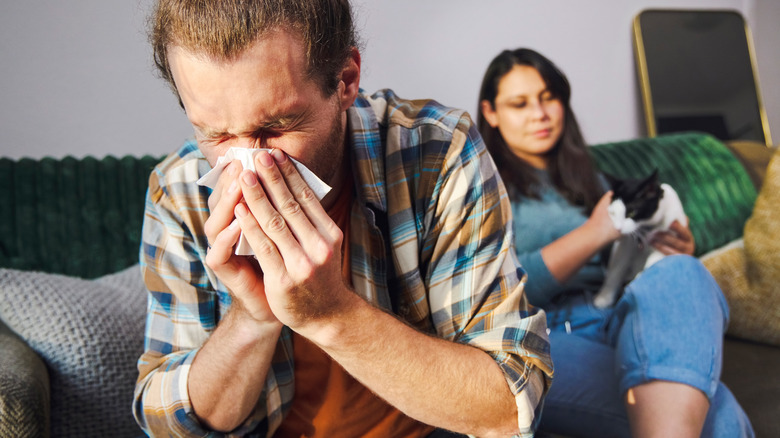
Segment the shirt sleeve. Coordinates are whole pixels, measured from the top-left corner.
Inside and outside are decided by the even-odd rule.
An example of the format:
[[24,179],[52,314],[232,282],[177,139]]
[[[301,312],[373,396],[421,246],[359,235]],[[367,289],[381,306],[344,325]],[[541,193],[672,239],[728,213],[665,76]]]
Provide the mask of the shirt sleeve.
[[442,337],[477,347],[489,353],[499,365],[516,400],[521,436],[532,436],[534,427],[538,420],[543,398],[550,384],[553,370],[544,311],[529,305],[524,294],[526,275],[516,258],[511,227],[511,205],[495,166],[468,115],[464,115],[455,131],[434,191],[434,205],[428,210],[436,212],[430,223],[436,224],[426,236],[423,248],[431,248],[428,278],[430,304],[436,330]]
[[[164,175],[156,168],[151,177],[147,194],[140,259],[144,280],[149,291],[144,351],[138,362],[139,377],[136,385],[133,413],[141,428],[151,436],[206,436],[211,433],[198,419],[191,405],[187,386],[190,367],[194,357],[216,327],[220,313],[225,311],[229,302],[229,294],[217,291],[204,263],[206,243],[202,227],[209,210],[205,199],[194,182],[164,185]],[[269,428],[270,419],[281,418],[281,405],[279,391],[273,372],[269,371],[267,385],[256,408],[243,425],[233,432],[238,435],[257,429]]]

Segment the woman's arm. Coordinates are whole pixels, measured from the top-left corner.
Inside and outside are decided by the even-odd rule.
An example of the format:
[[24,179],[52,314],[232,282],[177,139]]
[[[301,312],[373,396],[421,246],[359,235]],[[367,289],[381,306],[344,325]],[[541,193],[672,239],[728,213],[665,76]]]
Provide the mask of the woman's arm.
[[544,262],[551,274],[560,283],[565,283],[579,270],[599,251],[606,245],[617,239],[620,235],[608,215],[607,209],[612,197],[611,191],[603,195],[594,209],[592,214],[584,224],[542,248],[541,255]]

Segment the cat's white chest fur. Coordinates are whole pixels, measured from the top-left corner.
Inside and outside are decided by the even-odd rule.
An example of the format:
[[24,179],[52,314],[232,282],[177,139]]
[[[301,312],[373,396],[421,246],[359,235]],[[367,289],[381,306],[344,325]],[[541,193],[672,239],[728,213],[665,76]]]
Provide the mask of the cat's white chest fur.
[[621,200],[617,199],[608,206],[608,214],[616,228],[621,232],[621,236],[613,245],[604,283],[594,298],[594,305],[601,308],[613,305],[619,293],[627,283],[642,271],[663,258],[664,254],[657,250],[648,243],[655,232],[668,230],[672,223],[676,220],[687,227],[687,219],[681,202],[675,190],[667,184],[660,184],[663,194],[655,213],[649,218],[637,221],[626,216],[626,207]]

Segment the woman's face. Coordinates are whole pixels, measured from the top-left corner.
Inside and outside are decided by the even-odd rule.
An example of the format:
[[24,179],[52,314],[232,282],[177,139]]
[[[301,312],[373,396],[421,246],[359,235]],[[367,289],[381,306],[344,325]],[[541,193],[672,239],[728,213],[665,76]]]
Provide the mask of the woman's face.
[[517,65],[500,80],[494,106],[486,100],[480,104],[485,119],[493,128],[497,128],[508,146],[513,153],[533,166],[542,169],[547,167],[547,154],[554,148],[562,133],[564,121],[564,108],[562,102],[551,94],[538,71],[534,67]]

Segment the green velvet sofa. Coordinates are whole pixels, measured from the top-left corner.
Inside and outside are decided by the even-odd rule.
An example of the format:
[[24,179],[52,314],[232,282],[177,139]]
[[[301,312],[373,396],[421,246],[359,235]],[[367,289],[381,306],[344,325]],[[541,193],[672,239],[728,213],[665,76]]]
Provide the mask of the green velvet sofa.
[[[162,157],[127,157],[0,160],[0,282],[0,436],[143,436],[130,415],[136,360],[142,349],[146,299],[137,264],[145,189],[149,171]],[[729,146],[707,135],[691,133],[593,146],[593,156],[601,168],[617,175],[641,175],[658,166],[661,178],[676,187],[689,215],[700,257],[739,239],[755,203],[772,150],[754,145]],[[780,347],[727,334],[723,378],[747,410],[758,436],[780,436],[777,419],[780,402]]]
[[145,436],[131,415],[131,403],[137,371],[135,364],[143,348],[146,294],[137,264],[145,194],[150,171],[163,157],[110,157],[84,158],[0,160],[0,268],[0,304],[0,437],[124,437]]

